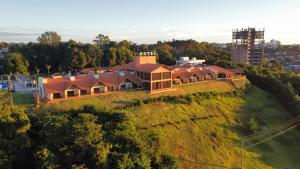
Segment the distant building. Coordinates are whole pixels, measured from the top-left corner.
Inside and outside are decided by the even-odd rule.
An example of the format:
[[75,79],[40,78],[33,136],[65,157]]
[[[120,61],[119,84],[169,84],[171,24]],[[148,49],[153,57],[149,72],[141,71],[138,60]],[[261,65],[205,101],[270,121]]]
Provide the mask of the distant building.
[[270,49],[274,49],[278,48],[281,44],[280,41],[273,39],[271,40],[269,41],[271,42],[266,43],[266,47]]
[[176,61],[176,65],[183,65],[187,64],[194,65],[199,65],[204,63],[205,61],[206,60],[197,59],[194,57],[190,59],[189,57],[180,57],[179,60]]
[[34,88],[35,86],[35,80],[31,79],[31,78],[21,74],[19,74],[18,73],[17,78],[16,80],[25,88]]
[[33,79],[27,76],[21,74],[17,74],[19,75],[16,75],[16,79],[13,83],[14,90],[17,92],[32,92],[36,90],[36,81]]
[[0,58],[3,58],[5,55],[6,54],[9,52],[8,46],[7,48],[1,48],[0,51]]
[[254,28],[247,28],[249,29],[233,30],[232,35],[232,44],[231,57],[231,61],[234,63],[250,64],[255,65],[261,65],[263,60],[264,48],[264,30],[257,30]]
[[217,47],[224,49],[228,47],[228,44],[224,43],[220,44],[216,44]]

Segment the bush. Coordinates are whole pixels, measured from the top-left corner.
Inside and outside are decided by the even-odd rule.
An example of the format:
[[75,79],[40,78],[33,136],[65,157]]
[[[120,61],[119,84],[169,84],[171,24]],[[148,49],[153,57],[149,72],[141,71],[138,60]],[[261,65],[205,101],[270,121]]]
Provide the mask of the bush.
[[177,159],[173,156],[168,154],[162,154],[160,160],[159,165],[160,167],[158,168],[163,169],[178,169],[179,167]]
[[137,104],[136,102],[137,106],[142,106],[144,104],[143,100],[142,101],[141,99],[137,100]]
[[252,133],[256,133],[258,128],[258,126],[256,120],[253,118],[252,117],[249,121],[248,126],[248,130]]
[[186,100],[189,102],[187,103],[192,103],[193,101],[193,95],[189,94],[187,95],[186,96]]

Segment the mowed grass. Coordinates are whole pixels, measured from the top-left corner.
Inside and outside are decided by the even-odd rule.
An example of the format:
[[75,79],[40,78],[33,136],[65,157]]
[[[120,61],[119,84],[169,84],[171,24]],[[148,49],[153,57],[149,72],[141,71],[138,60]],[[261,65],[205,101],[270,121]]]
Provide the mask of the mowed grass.
[[[192,104],[186,104],[159,102],[149,104],[145,104],[140,107],[129,109],[124,111],[136,125],[141,135],[145,136],[150,132],[155,131],[160,133],[161,145],[161,150],[169,152],[173,154],[180,159],[180,168],[184,169],[203,168],[208,169],[216,167],[205,165],[199,165],[199,163],[203,163],[215,164],[228,167],[239,168],[240,164],[241,149],[240,142],[241,136],[249,134],[246,130],[246,125],[250,118],[254,118],[257,122],[259,126],[259,131],[275,126],[291,118],[290,115],[272,95],[255,87],[249,94],[243,97],[218,96],[208,99],[200,99],[194,98]],[[261,145],[248,149],[244,149],[244,167],[248,169],[264,169],[268,168],[297,169],[300,165],[300,148],[298,144],[300,140],[300,134],[295,129],[273,140],[268,141]],[[200,118],[208,115],[219,115],[219,117],[206,118]],[[244,144],[249,145],[254,142],[249,141]],[[194,163],[189,161],[196,161]]]
[[[194,84],[175,87],[176,90],[164,92],[153,94],[143,91],[133,91],[117,92],[96,96],[84,97],[68,99],[64,101],[56,103],[50,104],[41,104],[40,108],[36,110],[41,113],[46,112],[52,112],[58,110],[64,110],[75,109],[80,108],[85,105],[88,104],[94,105],[99,108],[101,107],[112,108],[119,105],[122,105],[134,102],[138,99],[143,99],[151,97],[156,97],[170,95],[183,95],[188,93],[213,91],[220,92],[230,91],[236,89],[232,82],[226,81],[222,81],[213,80],[201,82]],[[248,80],[240,80],[244,83]]]
[[[31,108],[33,107],[34,101],[33,94],[31,93],[14,93],[13,91],[12,95],[14,108],[16,109],[16,110],[20,108],[20,109],[24,109]],[[7,91],[0,91],[0,105],[2,108],[2,109],[6,107],[11,107],[11,96],[9,92]]]

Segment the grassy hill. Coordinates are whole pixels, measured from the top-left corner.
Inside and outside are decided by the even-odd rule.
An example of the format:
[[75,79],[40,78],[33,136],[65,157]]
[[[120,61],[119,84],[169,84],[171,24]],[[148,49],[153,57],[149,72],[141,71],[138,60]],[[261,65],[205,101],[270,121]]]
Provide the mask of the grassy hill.
[[234,83],[238,86],[247,82],[246,80],[238,81],[233,83],[228,81],[220,81],[215,80],[211,81],[205,81],[195,84],[191,85],[187,85],[176,87],[174,91],[162,92],[163,93],[150,94],[144,91],[136,91],[116,92],[98,96],[91,96],[83,98],[83,97],[71,99],[67,99],[64,101],[52,104],[42,104],[38,111],[42,113],[45,112],[59,110],[64,109],[62,110],[76,109],[82,107],[83,105],[90,104],[94,105],[97,107],[104,107],[111,108],[117,106],[128,104],[136,101],[136,99],[143,99],[171,95],[171,96],[178,95],[183,95],[188,93],[199,92],[209,92],[207,91],[223,92],[235,90],[237,88]]
[[[245,95],[237,97],[231,96],[216,96],[208,99],[198,98],[194,98],[191,104],[182,103],[158,102],[150,104],[146,104],[140,107],[124,111],[135,123],[141,134],[145,136],[150,132],[154,131],[160,133],[161,145],[161,149],[171,153],[180,159],[180,168],[188,169],[189,168],[219,168],[214,166],[200,165],[201,162],[236,168],[240,167],[241,155],[240,136],[250,134],[247,130],[248,121],[252,118],[257,122],[260,130],[277,125],[290,118],[288,113],[272,95],[255,87]],[[299,156],[300,148],[296,142],[300,140],[300,136],[297,132],[290,131],[289,133],[254,148],[245,150],[244,159],[244,168],[285,168],[294,169],[300,167]]]
[[[214,96],[204,97],[193,96],[191,102],[177,101],[158,101],[128,109],[122,110],[135,124],[139,132],[145,141],[152,132],[158,133],[160,141],[160,151],[172,153],[180,162],[180,168],[185,169],[203,168],[207,169],[218,168],[239,168],[241,161],[241,137],[250,134],[248,128],[250,119],[253,119],[258,125],[258,131],[275,126],[291,118],[289,113],[282,106],[274,96],[256,87],[252,87],[247,93],[235,96],[233,95],[215,94]],[[42,104],[40,108],[32,110],[38,113],[45,113],[58,110],[76,109],[86,104],[91,104],[100,107],[112,108],[117,106],[129,104],[134,102],[138,99],[146,99],[169,95],[175,96],[192,93],[213,91],[217,93],[221,93],[233,91],[245,85],[246,80],[232,82],[224,81],[212,81],[177,87],[176,92],[172,91],[150,95],[151,94],[142,91],[113,93],[103,96],[90,97],[78,99],[72,99],[53,104]],[[300,148],[298,144],[300,140],[300,134],[294,129],[283,135],[260,145],[249,149],[244,149],[244,167],[248,169],[263,169],[267,168],[292,169],[300,168],[300,161],[298,160],[300,156]],[[22,100],[21,98],[18,106],[24,107]],[[4,97],[4,92],[0,96],[7,99],[8,96]],[[245,145],[250,145],[252,141],[248,141]],[[31,111],[30,104],[26,105]],[[14,95],[15,99],[20,98]],[[204,163],[212,165],[203,165]]]

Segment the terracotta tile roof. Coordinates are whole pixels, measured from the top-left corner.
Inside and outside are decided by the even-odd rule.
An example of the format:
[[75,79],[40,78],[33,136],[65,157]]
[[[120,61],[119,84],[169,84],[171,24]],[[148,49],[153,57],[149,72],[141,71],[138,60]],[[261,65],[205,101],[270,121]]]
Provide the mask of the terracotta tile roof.
[[188,80],[192,75],[188,70],[184,69],[175,69],[174,71],[173,69],[172,78],[173,80],[179,78],[183,80]]
[[234,73],[231,71],[218,66],[210,65],[206,65],[205,68],[209,71],[215,74],[221,73],[225,73],[227,75],[231,75]]
[[195,75],[199,77],[203,77],[209,73],[209,72],[204,69],[201,67],[191,67],[189,68],[180,68],[174,69],[172,74],[172,78],[175,79],[178,77],[184,80],[190,79],[193,75]]
[[226,69],[234,73],[235,74],[243,74],[245,72],[241,69]]
[[157,69],[161,67],[163,67],[169,69],[171,71],[172,69],[167,66],[166,66],[162,64],[142,64],[138,67],[133,68],[137,71],[144,72],[150,72],[148,73],[152,72]]
[[195,73],[198,77],[202,77],[208,74],[209,72],[205,69],[202,67],[193,67],[192,69],[191,67],[191,71],[194,75]]
[[107,86],[116,86],[120,85],[126,81],[126,79],[132,82],[133,83],[138,84],[140,84],[144,83],[137,77],[129,72],[123,72],[113,71],[115,72],[111,72],[105,73],[100,75],[99,80],[101,82]]
[[290,50],[286,52],[285,56],[300,56],[300,51],[292,50]]
[[137,67],[136,68],[133,62],[131,62],[126,64],[113,67],[112,66],[112,70],[116,71],[117,70],[132,70],[137,71],[150,73],[159,68],[162,67],[169,69],[170,71],[173,70],[169,67],[165,65],[161,64],[141,64]]
[[112,67],[111,69],[115,71],[118,70],[133,70],[134,69],[134,65],[133,62],[128,62],[130,63],[125,64]]
[[129,72],[125,72],[121,73],[116,71],[114,72],[108,72],[101,74],[99,74],[99,78],[97,78],[93,75],[92,74],[75,76],[75,80],[71,81],[68,77],[64,77],[56,79],[50,78],[46,78],[48,82],[44,84],[44,88],[47,93],[62,93],[69,87],[73,85],[77,87],[82,90],[86,90],[89,89],[99,82],[109,87],[114,86],[118,86],[125,82],[127,80],[131,81],[131,82],[136,84],[140,84],[144,83],[137,77]]

